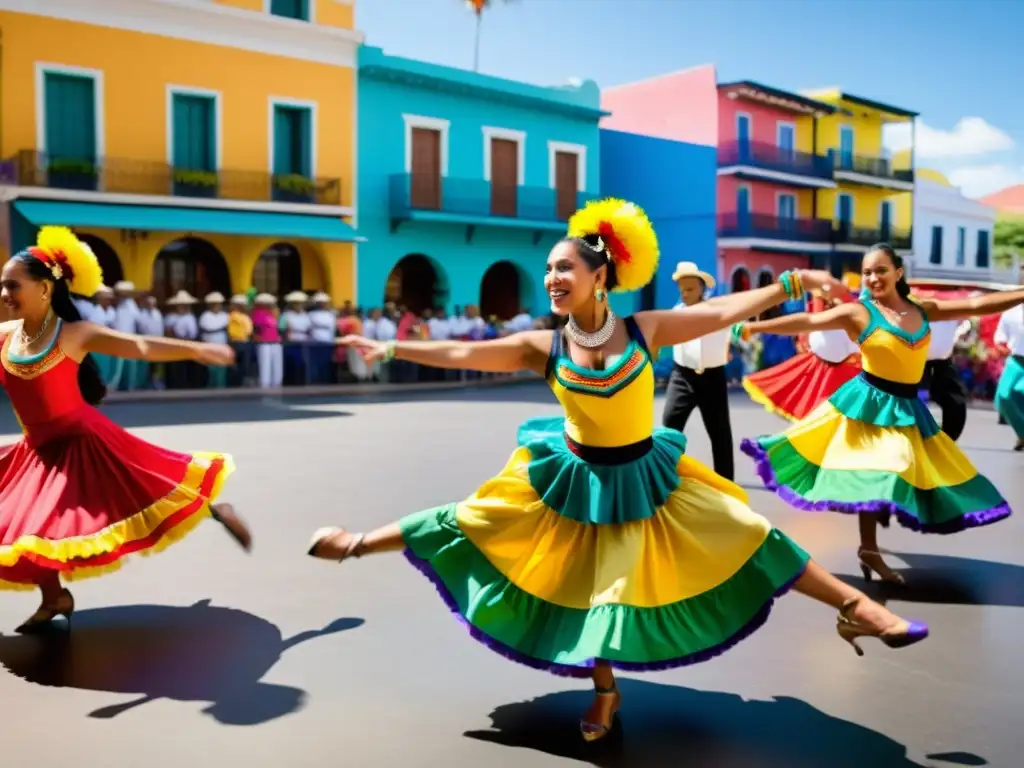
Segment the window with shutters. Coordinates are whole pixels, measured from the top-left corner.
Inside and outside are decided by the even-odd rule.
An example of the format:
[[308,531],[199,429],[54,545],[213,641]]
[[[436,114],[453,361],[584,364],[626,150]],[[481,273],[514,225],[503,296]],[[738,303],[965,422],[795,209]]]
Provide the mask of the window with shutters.
[[555,171],[556,215],[559,220],[567,220],[578,209],[579,193],[579,171],[580,157],[576,152],[556,151],[554,157]]
[[274,199],[286,202],[313,202],[315,195],[312,164],[313,128],[313,112],[309,107],[274,105],[273,163],[272,172],[274,178],[273,189]]
[[413,208],[424,210],[441,210],[441,146],[442,138],[441,131],[422,127],[411,127],[410,188],[410,203]]
[[44,135],[45,147],[40,148],[44,153],[50,186],[69,189],[96,190],[98,175],[96,82],[91,76],[53,72],[46,72],[44,76],[44,102],[45,118]]
[[280,17],[304,21],[310,21],[309,12],[309,0],[272,0],[270,8],[271,14]]
[[192,93],[174,93],[172,99],[172,174],[174,194],[193,197],[216,197],[218,185],[217,113],[215,96]]

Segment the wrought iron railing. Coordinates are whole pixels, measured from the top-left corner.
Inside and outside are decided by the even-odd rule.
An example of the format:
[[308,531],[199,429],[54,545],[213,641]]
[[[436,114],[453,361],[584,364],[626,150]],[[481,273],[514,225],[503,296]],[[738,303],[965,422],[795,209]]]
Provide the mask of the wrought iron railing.
[[720,167],[742,165],[778,172],[824,179],[831,179],[833,174],[833,159],[827,155],[819,155],[780,147],[766,142],[732,141],[720,145],[718,151],[718,163]]
[[867,176],[909,183],[914,183],[914,173],[912,169],[894,169],[892,161],[887,158],[874,156],[858,155],[833,149],[829,151],[834,163],[835,173],[843,172],[856,173]]
[[766,214],[729,212],[718,215],[718,237],[741,237],[791,241],[810,243],[829,243],[832,225],[830,220],[780,217]]
[[894,227],[865,228],[840,223],[833,228],[832,235],[832,242],[836,244],[845,244],[869,247],[879,243],[887,243],[897,250],[907,250],[911,248],[912,231],[909,229]]
[[54,156],[33,150],[22,150],[6,163],[14,183],[24,186],[125,194],[168,196],[260,202],[273,202],[330,205],[342,205],[341,182],[339,178],[310,178],[296,174],[279,175],[260,171],[187,169],[160,162],[104,157],[95,160]]

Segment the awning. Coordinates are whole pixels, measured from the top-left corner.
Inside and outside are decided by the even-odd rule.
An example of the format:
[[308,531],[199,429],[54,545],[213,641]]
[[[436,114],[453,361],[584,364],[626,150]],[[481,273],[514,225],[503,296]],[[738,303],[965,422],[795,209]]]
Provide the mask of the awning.
[[338,217],[307,214],[240,210],[187,208],[174,206],[157,206],[33,200],[19,200],[14,203],[14,209],[35,226],[56,225],[60,226],[163,231],[182,231],[229,235],[303,239],[338,242],[365,242],[351,226]]

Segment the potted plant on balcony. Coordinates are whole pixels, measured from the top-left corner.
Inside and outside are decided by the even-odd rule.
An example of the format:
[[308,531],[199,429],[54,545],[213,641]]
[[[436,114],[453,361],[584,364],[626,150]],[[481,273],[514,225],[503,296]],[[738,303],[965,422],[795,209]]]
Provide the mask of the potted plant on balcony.
[[71,158],[51,158],[47,164],[48,186],[58,188],[76,190],[93,191],[97,189],[98,171],[96,164],[91,160]]
[[192,197],[213,198],[217,196],[218,186],[218,174],[213,171],[182,169],[174,169],[172,174],[174,191],[175,195]]
[[316,197],[316,186],[313,180],[298,174],[272,175],[273,198],[276,202],[313,203]]

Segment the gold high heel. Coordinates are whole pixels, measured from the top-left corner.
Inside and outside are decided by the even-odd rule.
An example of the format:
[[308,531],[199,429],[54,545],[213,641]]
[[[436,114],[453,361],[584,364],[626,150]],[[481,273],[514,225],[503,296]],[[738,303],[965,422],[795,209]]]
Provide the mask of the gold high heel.
[[898,619],[890,626],[880,631],[865,626],[850,618],[849,614],[864,595],[859,595],[844,602],[837,617],[836,630],[840,637],[851,645],[859,657],[865,653],[856,641],[862,637],[877,638],[889,648],[897,649],[907,647],[926,639],[929,634],[928,626],[921,622]]
[[[365,538],[365,534],[351,534],[343,528],[335,527],[328,527],[317,530],[312,537],[307,553],[310,556],[321,559],[332,559],[340,563],[351,557],[358,558],[363,554],[363,545]],[[320,547],[339,534],[346,534],[350,536],[348,543],[343,549],[340,558],[336,556],[326,557],[318,553]]]
[[73,595],[66,589],[64,589],[52,603],[41,605],[39,609],[16,629],[16,633],[29,634],[50,628],[53,620],[59,616],[63,616],[70,626],[71,618],[75,608]]
[[614,696],[614,701],[609,716],[609,723],[594,723],[584,720],[580,720],[580,731],[583,738],[586,742],[593,742],[608,736],[613,730],[617,722],[616,718],[621,702],[621,694],[614,683],[610,688],[595,687],[596,696]]
[[860,548],[858,550],[858,557],[862,573],[865,580],[870,583],[874,573],[878,575],[880,581],[900,586],[906,586],[906,581],[902,574],[894,572],[888,566],[883,563],[883,565],[890,573],[884,574],[879,568],[866,562],[864,558],[865,555],[882,557],[882,553],[877,551]]

